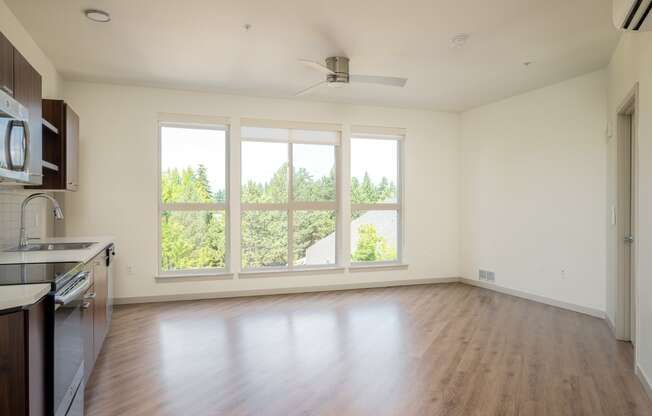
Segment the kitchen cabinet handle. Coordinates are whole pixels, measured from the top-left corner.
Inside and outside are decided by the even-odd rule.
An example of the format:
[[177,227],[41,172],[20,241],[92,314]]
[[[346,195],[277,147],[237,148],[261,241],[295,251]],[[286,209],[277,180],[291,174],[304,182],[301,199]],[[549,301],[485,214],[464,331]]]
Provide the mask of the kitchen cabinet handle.
[[84,299],[95,299],[97,295],[96,294],[95,292],[89,294],[84,296]]

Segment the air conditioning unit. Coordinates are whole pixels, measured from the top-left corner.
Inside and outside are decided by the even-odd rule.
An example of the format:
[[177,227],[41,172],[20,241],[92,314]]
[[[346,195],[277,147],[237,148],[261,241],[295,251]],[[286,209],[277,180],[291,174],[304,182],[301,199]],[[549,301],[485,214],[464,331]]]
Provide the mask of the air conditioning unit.
[[652,0],[614,0],[613,7],[613,15],[614,23],[617,28],[622,30],[639,31],[652,31]]

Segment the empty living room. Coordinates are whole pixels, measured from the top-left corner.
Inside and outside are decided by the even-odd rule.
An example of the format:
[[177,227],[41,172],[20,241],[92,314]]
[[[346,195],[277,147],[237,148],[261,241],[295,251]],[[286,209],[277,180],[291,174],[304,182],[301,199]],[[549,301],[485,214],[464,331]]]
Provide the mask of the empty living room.
[[0,416],[652,416],[652,0],[64,0],[0,0]]

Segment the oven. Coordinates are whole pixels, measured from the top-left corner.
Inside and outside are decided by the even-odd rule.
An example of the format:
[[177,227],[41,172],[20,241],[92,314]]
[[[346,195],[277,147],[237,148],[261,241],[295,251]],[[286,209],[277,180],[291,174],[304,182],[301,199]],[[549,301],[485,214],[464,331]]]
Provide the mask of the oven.
[[29,113],[26,107],[4,92],[0,90],[0,181],[5,181],[23,183],[31,183],[30,178],[30,162],[32,154],[32,148],[37,143],[31,143],[30,139],[29,122]]
[[91,270],[81,270],[55,290],[54,369],[54,416],[83,416],[84,374],[83,309],[89,306],[84,302],[84,294],[91,285]]

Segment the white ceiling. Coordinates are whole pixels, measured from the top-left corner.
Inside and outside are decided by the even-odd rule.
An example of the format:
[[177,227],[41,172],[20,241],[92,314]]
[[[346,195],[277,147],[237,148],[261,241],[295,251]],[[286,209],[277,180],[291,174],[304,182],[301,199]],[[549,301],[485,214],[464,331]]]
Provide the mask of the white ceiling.
[[[213,0],[4,0],[66,79],[88,80],[208,90],[259,96],[292,97],[295,92],[322,79],[323,75],[299,65],[296,59],[303,58],[322,61],[326,56],[343,55],[351,58],[351,73],[408,77],[406,88],[353,84],[341,89],[323,88],[301,99],[460,111],[605,67],[619,36],[611,23],[611,0]],[[99,8],[111,12],[112,22],[105,24],[92,23],[83,16],[82,9]],[[464,48],[451,48],[450,38],[462,31],[472,35]],[[249,31],[244,30],[245,23],[253,25]],[[522,65],[526,61],[534,61],[528,68]]]

